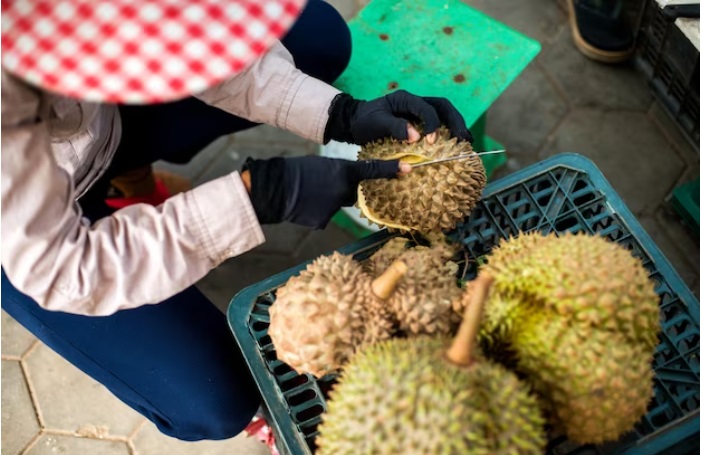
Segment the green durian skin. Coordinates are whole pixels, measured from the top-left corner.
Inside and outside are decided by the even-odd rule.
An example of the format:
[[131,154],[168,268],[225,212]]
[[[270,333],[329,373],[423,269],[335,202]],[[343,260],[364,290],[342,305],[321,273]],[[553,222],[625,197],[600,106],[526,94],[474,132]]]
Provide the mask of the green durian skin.
[[481,273],[490,273],[495,279],[485,307],[481,329],[482,345],[490,357],[513,369],[531,385],[554,428],[578,443],[600,443],[615,440],[632,429],[645,414],[653,393],[653,377],[652,360],[660,329],[658,297],[642,263],[621,246],[602,237],[584,234],[548,234],[530,233],[502,241],[491,253]]
[[328,401],[328,410],[323,416],[319,430],[317,455],[395,455],[399,454],[416,455],[438,454],[457,455],[543,455],[546,443],[543,420],[536,400],[513,373],[482,358],[469,368],[455,366],[444,357],[450,338],[420,336],[412,339],[396,338],[378,343],[357,353],[344,370]]

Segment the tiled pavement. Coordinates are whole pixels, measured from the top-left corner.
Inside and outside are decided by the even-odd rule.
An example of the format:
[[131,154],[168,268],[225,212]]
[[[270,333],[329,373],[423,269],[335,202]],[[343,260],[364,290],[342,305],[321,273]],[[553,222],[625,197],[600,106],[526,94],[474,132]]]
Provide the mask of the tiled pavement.
[[[665,201],[674,187],[699,175],[699,153],[691,149],[647,89],[644,78],[630,66],[612,67],[592,63],[576,51],[570,39],[563,6],[553,0],[524,0],[516,1],[470,0],[470,4],[542,43],[542,52],[490,109],[487,132],[507,147],[511,158],[495,177],[505,175],[554,154],[570,150],[588,156],[600,168],[697,296],[700,284],[699,240],[683,227]],[[268,452],[260,444],[241,436],[228,441],[188,443],[162,436],[155,427],[35,339],[3,312],[2,319],[2,454],[70,454],[263,454]],[[355,240],[335,224],[318,233],[292,225],[265,227],[267,243],[238,258],[231,259],[204,278],[198,286],[223,310],[238,289]],[[270,127],[261,127],[216,141],[186,167],[170,167],[202,182],[239,168],[247,155],[268,156],[316,153],[316,146]],[[365,1],[339,0],[332,1],[347,19],[351,17]]]

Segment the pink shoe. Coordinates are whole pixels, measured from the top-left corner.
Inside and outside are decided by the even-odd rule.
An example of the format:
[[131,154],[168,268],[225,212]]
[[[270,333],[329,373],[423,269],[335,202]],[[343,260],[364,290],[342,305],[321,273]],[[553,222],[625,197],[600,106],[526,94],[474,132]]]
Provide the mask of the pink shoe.
[[273,431],[264,418],[257,413],[248,426],[244,430],[249,436],[255,438],[266,445],[269,449],[272,455],[280,455],[280,454],[276,446]]

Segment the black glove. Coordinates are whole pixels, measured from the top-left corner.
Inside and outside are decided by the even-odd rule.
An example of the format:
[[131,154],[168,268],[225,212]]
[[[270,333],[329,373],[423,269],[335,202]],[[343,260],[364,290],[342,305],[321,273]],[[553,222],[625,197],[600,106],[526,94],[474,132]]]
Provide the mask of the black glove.
[[314,156],[286,158],[279,157],[266,160],[255,160],[248,158],[242,170],[249,170],[251,179],[251,200],[260,223],[269,224],[288,221],[305,226],[320,229],[324,228],[332,217],[341,207],[353,205],[356,201],[357,186],[361,180],[380,178],[395,178],[399,172],[399,160],[379,161],[354,161]]
[[333,140],[361,145],[387,137],[393,137],[399,140],[408,140],[407,126],[408,121],[422,123],[424,135],[435,132],[443,124],[448,127],[453,137],[472,142],[473,138],[466,126],[463,117],[447,99],[434,97],[419,97],[402,90],[368,102],[357,100],[346,94],[339,94],[333,100],[329,109],[329,117],[324,136],[324,143]]

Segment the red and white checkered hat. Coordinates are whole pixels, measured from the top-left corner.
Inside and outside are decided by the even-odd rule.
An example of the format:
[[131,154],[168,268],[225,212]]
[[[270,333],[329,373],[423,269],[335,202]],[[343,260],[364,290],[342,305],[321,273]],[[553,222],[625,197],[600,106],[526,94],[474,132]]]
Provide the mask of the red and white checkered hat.
[[2,0],[2,66],[7,71],[45,89],[89,101],[100,102],[141,104],[175,100],[203,90],[244,70],[286,33],[297,18],[306,0]]

